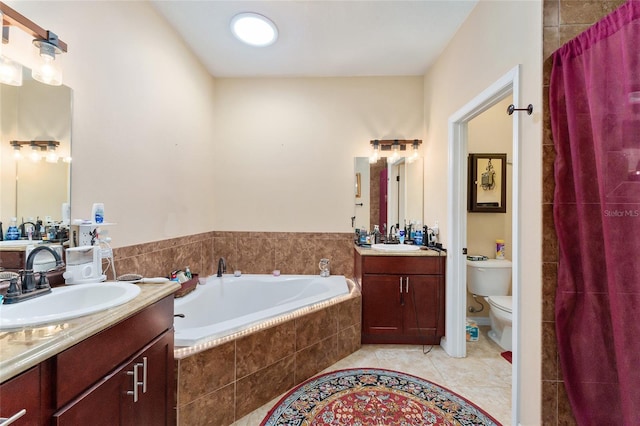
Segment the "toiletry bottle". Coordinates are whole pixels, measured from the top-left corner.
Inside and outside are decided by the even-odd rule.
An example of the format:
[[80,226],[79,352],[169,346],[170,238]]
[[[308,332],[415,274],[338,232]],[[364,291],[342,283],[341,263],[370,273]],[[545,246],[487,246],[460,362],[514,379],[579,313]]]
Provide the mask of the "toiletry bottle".
[[414,244],[419,245],[423,245],[424,241],[424,237],[423,228],[421,224],[421,221],[417,221],[416,224],[415,236],[414,240]]
[[104,221],[104,204],[102,203],[94,203],[92,207],[92,218],[94,221],[94,223],[103,223]]
[[186,275],[188,279],[192,279],[192,274],[188,265],[185,270],[185,275]]
[[7,230],[5,237],[6,240],[18,240],[20,235],[20,233],[17,226],[17,218],[12,216],[10,224]]

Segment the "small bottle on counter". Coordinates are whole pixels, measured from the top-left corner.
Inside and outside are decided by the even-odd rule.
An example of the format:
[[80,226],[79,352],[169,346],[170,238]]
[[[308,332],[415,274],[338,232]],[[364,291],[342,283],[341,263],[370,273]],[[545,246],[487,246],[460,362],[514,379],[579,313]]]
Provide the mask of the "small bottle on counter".
[[10,224],[7,230],[5,237],[6,240],[18,240],[20,236],[20,233],[17,226],[17,218],[12,216]]
[[185,275],[186,275],[188,279],[192,279],[192,274],[188,265],[185,270]]

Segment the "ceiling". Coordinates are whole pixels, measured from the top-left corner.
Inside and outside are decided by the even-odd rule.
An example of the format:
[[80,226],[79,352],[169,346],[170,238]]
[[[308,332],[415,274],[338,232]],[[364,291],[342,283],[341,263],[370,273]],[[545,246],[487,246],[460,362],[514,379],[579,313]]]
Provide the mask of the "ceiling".
[[[214,77],[315,76],[386,76],[423,75],[443,50],[479,0],[394,0],[390,1],[368,0],[315,0],[245,1],[211,0],[205,1],[151,0],[151,4],[176,30]],[[269,18],[278,26],[279,37],[275,44],[262,48],[245,45],[232,36],[229,26],[232,17],[241,12],[256,12]]]

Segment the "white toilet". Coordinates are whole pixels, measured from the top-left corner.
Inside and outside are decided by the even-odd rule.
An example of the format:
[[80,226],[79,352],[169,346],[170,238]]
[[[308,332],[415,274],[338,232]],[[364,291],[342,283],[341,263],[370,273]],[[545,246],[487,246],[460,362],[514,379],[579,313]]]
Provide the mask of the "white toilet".
[[467,284],[469,292],[476,295],[484,296],[490,306],[490,313],[491,329],[488,336],[506,351],[512,351],[512,298],[509,294],[512,264],[509,260],[490,259],[482,261],[475,261],[467,260]]

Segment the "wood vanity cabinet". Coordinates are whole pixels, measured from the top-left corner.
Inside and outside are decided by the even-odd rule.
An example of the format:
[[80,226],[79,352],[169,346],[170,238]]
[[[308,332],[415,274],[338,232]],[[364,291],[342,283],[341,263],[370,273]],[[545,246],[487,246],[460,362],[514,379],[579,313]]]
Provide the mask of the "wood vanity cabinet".
[[445,323],[445,274],[446,256],[394,256],[362,255],[356,251],[354,270],[362,291],[362,343],[425,344],[438,344],[444,335]]
[[74,426],[79,424],[106,425],[175,425],[174,402],[175,380],[173,362],[173,296],[168,296],[132,317],[85,340],[56,356],[55,365],[57,374],[55,390],[57,409],[53,416],[53,424]]
[[169,295],[126,319],[80,342],[21,374],[3,383],[0,387],[0,398],[1,414],[6,417],[27,407],[28,421],[14,424],[35,425],[156,425],[175,425],[175,392],[173,312],[173,295]]

